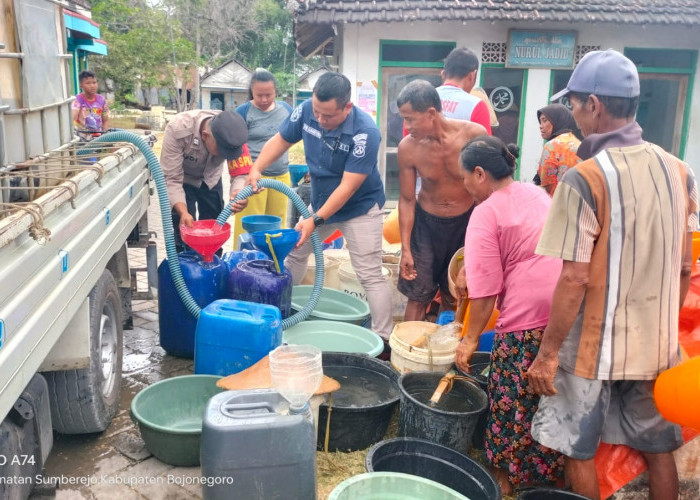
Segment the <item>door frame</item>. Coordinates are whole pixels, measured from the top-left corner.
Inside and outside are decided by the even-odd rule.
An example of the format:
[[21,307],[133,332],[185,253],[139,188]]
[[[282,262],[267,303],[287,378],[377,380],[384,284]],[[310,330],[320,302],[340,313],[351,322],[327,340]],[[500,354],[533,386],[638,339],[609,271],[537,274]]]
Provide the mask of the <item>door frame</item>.
[[[380,144],[379,157],[379,170],[386,189],[387,165],[386,159],[387,155],[398,151],[398,146],[393,147],[389,147],[387,141],[388,131],[387,127],[388,109],[389,103],[388,99],[382,99],[378,108],[378,126],[382,132],[384,137]],[[436,70],[440,71],[442,66],[434,67],[408,66],[404,67],[394,66],[385,66],[380,69],[380,79],[379,92],[385,93],[384,85],[388,80],[388,76],[401,75],[408,73],[417,74],[434,75]],[[390,207],[395,200],[388,200]]]
[[[643,80],[666,80],[678,82],[679,86],[678,90],[679,94],[676,110],[673,138],[672,137],[673,149],[678,146],[678,154],[681,159],[685,144],[682,142],[685,134],[684,126],[688,96],[688,88],[690,79],[687,74],[674,72],[675,73],[656,73],[644,71],[639,71],[639,76],[640,82]],[[673,150],[669,152],[675,154]]]
[[694,49],[651,48],[647,47],[624,47],[624,53],[627,57],[629,50],[661,51],[668,52],[673,52],[680,51],[692,53],[690,66],[686,68],[648,67],[642,67],[636,66],[641,79],[643,74],[683,74],[688,75],[686,96],[683,117],[678,158],[684,159],[688,138],[690,116],[690,112],[692,104],[692,98],[697,61],[698,51]]
[[[485,70],[490,68],[522,70],[523,74],[521,104],[519,118],[517,145],[522,152],[522,141],[524,132],[525,120],[527,116],[527,89],[529,69],[527,68],[506,68],[505,64],[501,63],[486,63],[481,65],[479,75],[479,85],[482,89]],[[516,161],[516,169],[514,173],[514,179],[520,180],[520,156]]]

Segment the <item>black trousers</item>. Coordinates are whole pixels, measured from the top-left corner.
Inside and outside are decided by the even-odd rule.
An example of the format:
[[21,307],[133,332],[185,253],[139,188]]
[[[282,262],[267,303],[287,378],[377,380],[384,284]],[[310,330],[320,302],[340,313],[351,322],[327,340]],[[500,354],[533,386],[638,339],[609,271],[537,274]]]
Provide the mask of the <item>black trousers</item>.
[[[222,179],[210,190],[204,181],[198,188],[187,184],[183,184],[186,198],[187,211],[197,220],[216,219],[224,207]],[[180,222],[180,217],[173,209],[172,216],[175,238],[176,249],[178,253],[184,250],[186,246],[182,241],[179,228]],[[221,256],[221,248],[217,254]]]

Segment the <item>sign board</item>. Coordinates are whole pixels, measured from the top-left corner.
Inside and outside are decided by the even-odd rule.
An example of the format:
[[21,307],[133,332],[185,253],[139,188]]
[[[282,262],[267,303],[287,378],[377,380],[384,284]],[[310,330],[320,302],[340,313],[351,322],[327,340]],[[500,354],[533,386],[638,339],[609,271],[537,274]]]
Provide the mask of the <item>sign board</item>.
[[506,67],[515,68],[537,68],[570,69],[574,67],[577,34],[573,31],[542,31],[520,30],[510,30],[508,37],[508,49],[506,63]]

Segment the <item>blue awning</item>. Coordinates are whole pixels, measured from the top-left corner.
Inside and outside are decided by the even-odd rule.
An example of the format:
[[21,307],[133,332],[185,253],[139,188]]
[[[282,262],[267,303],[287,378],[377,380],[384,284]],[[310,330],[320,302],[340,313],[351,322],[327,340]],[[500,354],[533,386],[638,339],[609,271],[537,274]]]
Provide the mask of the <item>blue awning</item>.
[[[66,28],[74,32],[77,36],[76,38],[82,38],[86,35],[89,37],[99,39],[100,37],[100,33],[99,24],[87,17],[64,8],[64,19]],[[81,37],[80,34],[84,35]]]
[[68,38],[68,48],[70,51],[79,50],[96,54],[103,55],[107,55],[108,52],[106,43],[102,40],[88,39],[82,39]]

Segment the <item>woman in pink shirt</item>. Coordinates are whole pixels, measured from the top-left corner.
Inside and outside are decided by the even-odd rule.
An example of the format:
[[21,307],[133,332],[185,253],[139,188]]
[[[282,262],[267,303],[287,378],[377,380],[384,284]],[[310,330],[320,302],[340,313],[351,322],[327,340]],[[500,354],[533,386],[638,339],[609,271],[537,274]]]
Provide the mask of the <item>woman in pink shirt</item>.
[[506,146],[499,138],[482,136],[469,140],[460,153],[464,186],[477,202],[468,226],[465,239],[465,260],[466,286],[471,304],[466,334],[457,351],[456,363],[461,370],[468,371],[470,359],[477,346],[479,334],[483,331],[495,305],[500,310],[491,358],[488,388],[490,409],[485,437],[485,452],[504,493],[509,494],[514,488],[542,484],[557,484],[563,476],[563,458],[560,454],[533,441],[530,432],[531,421],[537,409],[539,397],[529,390],[527,381],[523,376],[538,352],[544,328],[548,322],[553,292],[562,265],[560,260],[536,255],[535,249],[550,206],[550,197],[541,189],[531,184],[517,182],[513,178],[518,150],[516,145]]

